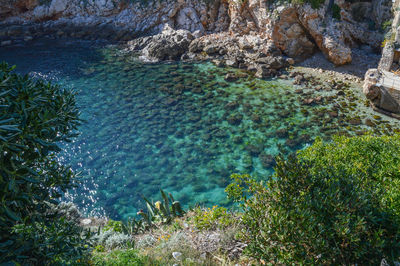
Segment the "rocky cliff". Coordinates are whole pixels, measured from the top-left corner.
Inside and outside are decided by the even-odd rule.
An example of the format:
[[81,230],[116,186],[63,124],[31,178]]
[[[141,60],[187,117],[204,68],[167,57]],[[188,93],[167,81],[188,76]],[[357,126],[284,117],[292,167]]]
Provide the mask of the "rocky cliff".
[[[243,0],[174,0],[145,2],[116,0],[0,0],[0,39],[3,46],[23,38],[27,41],[45,35],[55,37],[100,38],[124,41],[130,41],[138,36],[160,34],[167,24],[169,29],[189,31],[183,35],[190,38],[178,47],[181,52],[171,51],[173,55],[168,55],[168,50],[160,54],[159,59],[175,59],[183,55],[187,58],[212,58],[233,59],[227,63],[234,66],[252,68],[251,63],[261,58],[282,56],[286,59],[265,62],[264,68],[278,68],[294,61],[300,61],[308,57],[319,48],[331,62],[337,65],[349,63],[352,59],[351,48],[360,44],[367,44],[379,50],[383,37],[380,29],[383,22],[391,18],[391,0],[353,1],[338,0],[332,1],[327,0],[319,5],[283,3],[277,1]],[[131,47],[149,48],[150,52],[160,46],[153,42],[171,43],[165,33],[155,38],[133,42]],[[149,49],[145,49],[143,56],[149,55]],[[169,30],[172,35],[177,36],[173,31]],[[147,47],[151,42],[153,48]],[[157,54],[151,59],[157,59]],[[170,50],[176,48],[172,45]]]
[[393,20],[385,37],[384,46],[381,59],[377,68],[369,69],[366,73],[364,82],[363,91],[370,103],[371,107],[380,112],[400,119],[400,104],[399,100],[400,90],[400,76],[398,75],[400,68],[400,0],[395,0],[392,7],[393,15]]

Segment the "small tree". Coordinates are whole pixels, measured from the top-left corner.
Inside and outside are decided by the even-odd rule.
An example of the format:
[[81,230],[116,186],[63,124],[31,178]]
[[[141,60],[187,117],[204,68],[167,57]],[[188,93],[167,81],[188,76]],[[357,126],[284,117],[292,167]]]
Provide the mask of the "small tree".
[[[30,264],[49,263],[79,256],[84,248],[79,246],[81,237],[79,229],[50,209],[52,204],[58,204],[57,200],[67,189],[72,187],[76,176],[70,168],[58,163],[55,156],[60,150],[58,143],[62,141],[68,141],[76,135],[74,131],[80,123],[78,110],[75,104],[74,94],[60,87],[41,80],[34,80],[26,75],[22,76],[13,72],[14,68],[3,62],[0,66],[0,188],[1,192],[0,217],[0,262],[16,261]],[[73,242],[74,248],[67,248]]]
[[356,264],[365,265],[378,264],[384,258],[390,261],[397,260],[400,254],[400,196],[400,136],[382,137],[363,136],[350,138],[339,137],[329,144],[318,140],[310,147],[289,158],[278,157],[274,175],[265,185],[245,175],[233,175],[234,182],[227,187],[228,195],[237,201],[241,202],[244,209],[243,221],[244,225],[243,237],[249,242],[248,250],[252,256],[274,264],[310,264],[347,265]]

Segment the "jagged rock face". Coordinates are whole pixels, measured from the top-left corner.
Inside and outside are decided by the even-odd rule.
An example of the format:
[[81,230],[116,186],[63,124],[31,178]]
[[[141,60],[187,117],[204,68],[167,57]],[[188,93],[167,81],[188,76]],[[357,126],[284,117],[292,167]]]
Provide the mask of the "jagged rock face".
[[130,42],[129,43],[131,50],[141,50],[141,58],[145,61],[155,62],[163,60],[178,60],[189,48],[190,44],[194,38],[194,37],[189,31],[185,30],[175,30],[171,28],[168,24],[165,24],[163,31],[159,34],[149,37],[142,38],[136,39]]
[[0,0],[0,20],[2,20],[10,16],[17,15],[17,14],[33,10],[33,9],[39,5],[39,1],[37,0]]
[[261,33],[265,30],[268,25],[270,21],[268,15],[267,1],[257,0],[242,1],[240,0],[233,0],[229,2],[229,13],[231,21],[229,28],[229,31],[233,33],[244,34],[257,33],[255,32]]
[[272,39],[273,39],[277,47],[281,49],[284,53],[293,58],[299,60],[303,60],[312,55],[315,49],[315,45],[310,39],[304,27],[300,24],[297,13],[296,9],[292,7],[284,8],[279,17],[274,24],[272,35]]
[[396,114],[400,114],[400,105],[393,97],[386,88],[379,84],[379,79],[380,81],[381,74],[378,69],[369,69],[366,73],[363,88],[363,92],[366,96],[366,98],[370,100],[371,103],[374,108],[378,108],[385,111]]
[[53,20],[61,18],[68,18],[85,22],[91,18],[95,18],[102,17],[106,19],[111,19],[115,25],[130,26],[134,32],[149,32],[155,34],[160,33],[165,22],[177,29],[185,29],[193,32],[198,30],[202,32],[211,31],[216,32],[227,30],[229,26],[228,4],[220,0],[213,1],[208,4],[202,1],[197,0],[185,1],[180,0],[156,1],[146,4],[142,4],[136,1],[128,5],[128,1],[102,0],[89,0],[85,1],[77,0],[53,0],[48,4],[39,5],[31,3],[39,0],[18,0],[31,8],[22,10],[7,11],[14,9],[16,4],[11,0],[0,0],[0,16],[4,13],[3,18],[18,15],[17,19],[27,21],[38,21]]
[[[230,56],[231,63],[238,66],[242,63],[249,65],[249,61],[262,56],[256,54],[267,56],[271,53],[272,46],[279,49],[287,56],[299,61],[309,57],[317,47],[321,50],[330,61],[337,65],[341,65],[352,62],[351,47],[360,43],[367,43],[379,48],[382,36],[368,30],[368,26],[353,20],[354,6],[343,0],[338,0],[334,2],[340,6],[342,19],[338,21],[334,19],[327,12],[328,0],[318,9],[314,9],[308,4],[279,6],[274,2],[270,2],[263,0],[215,0],[211,1],[197,0],[175,0],[153,1],[144,5],[136,1],[132,2],[119,0],[49,0],[49,4],[39,4],[39,0],[0,0],[0,17],[7,18],[1,24],[9,22],[42,21],[60,22],[67,21],[74,26],[88,26],[92,28],[98,27],[101,33],[103,28],[120,30],[125,29],[116,40],[128,40],[133,37],[145,33],[154,35],[160,33],[166,23],[175,30],[179,29],[196,32],[195,36],[225,32],[217,38],[213,36],[199,40],[191,49],[197,46],[208,55]],[[370,4],[359,4],[359,6],[369,10],[381,20],[386,18],[386,11],[377,4],[390,0],[375,0]],[[144,39],[134,45],[146,47],[150,44],[143,45]],[[159,59],[164,52],[154,57]],[[226,38],[225,42],[221,42],[219,38]],[[109,36],[109,33],[101,35]],[[161,51],[165,49],[160,46]],[[50,25],[59,25],[55,23]]]
[[350,47],[345,44],[342,33],[339,28],[337,23],[334,21],[325,19],[326,8],[314,9],[309,5],[303,5],[298,9],[299,15],[299,19],[302,25],[306,28],[309,33],[313,38],[319,48],[330,61],[337,65],[341,65],[345,64],[350,63],[352,59],[351,55],[351,51]]

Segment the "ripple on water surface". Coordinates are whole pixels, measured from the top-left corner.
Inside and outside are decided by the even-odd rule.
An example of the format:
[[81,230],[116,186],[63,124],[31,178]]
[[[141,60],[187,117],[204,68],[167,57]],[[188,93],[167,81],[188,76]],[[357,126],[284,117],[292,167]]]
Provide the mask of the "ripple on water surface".
[[[79,128],[81,135],[72,142],[63,144],[64,150],[59,159],[84,173],[84,185],[76,191],[71,191],[67,195],[87,211],[100,210],[112,218],[124,218],[135,215],[141,203],[141,196],[155,197],[160,187],[171,193],[184,204],[227,204],[224,188],[229,182],[230,174],[236,172],[250,174],[264,179],[272,173],[273,158],[278,152],[278,144],[288,152],[294,151],[310,143],[318,136],[328,139],[333,134],[360,134],[373,127],[376,134],[393,132],[397,127],[395,121],[382,117],[374,117],[370,110],[364,107],[364,99],[356,89],[347,88],[338,90],[333,89],[320,91],[295,87],[288,81],[277,80],[265,81],[252,78],[242,73],[242,77],[234,82],[225,82],[224,74],[238,70],[217,68],[208,63],[199,64],[179,63],[145,64],[122,52],[116,46],[106,46],[89,42],[41,41],[27,46],[0,48],[0,58],[18,66],[17,71],[57,82],[77,91],[77,101],[85,123]],[[322,95],[321,103],[311,106],[302,104],[304,97],[316,97]]]

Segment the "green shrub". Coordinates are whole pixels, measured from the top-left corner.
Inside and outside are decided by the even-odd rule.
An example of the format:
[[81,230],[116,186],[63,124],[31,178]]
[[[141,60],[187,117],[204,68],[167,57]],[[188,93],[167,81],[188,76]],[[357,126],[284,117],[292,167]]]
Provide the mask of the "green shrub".
[[[79,245],[78,237],[82,241],[79,230],[74,222],[61,221],[64,214],[52,211],[52,204],[59,204],[56,200],[69,188],[73,186],[73,181],[76,176],[70,168],[58,163],[55,156],[60,149],[57,144],[62,141],[68,141],[76,135],[72,132],[79,124],[78,114],[73,93],[41,80],[36,80],[13,73],[14,68],[5,63],[0,63],[0,188],[1,192],[0,207],[0,262],[18,262],[23,264],[36,263],[46,264],[54,263],[53,258],[58,260],[69,259],[74,255],[80,259],[85,248],[84,244]],[[34,241],[29,245],[25,244],[28,239]],[[74,246],[74,249],[66,249],[67,246]],[[54,220],[59,220],[60,224],[55,224]],[[33,230],[39,226],[41,230]]]
[[311,5],[313,9],[317,9],[320,8],[321,4],[324,4],[325,0],[290,0],[291,3],[298,4],[305,4],[307,3]]
[[[62,217],[50,222],[38,222],[30,224],[19,223],[13,227],[13,231],[18,237],[14,239],[16,246],[21,247],[17,254],[20,256],[26,256],[26,258],[22,258],[24,265],[29,264],[41,265],[39,264],[54,265],[77,264],[83,264],[87,261],[88,255],[87,257],[88,246],[83,244],[83,229],[75,224],[74,222],[69,221],[63,217]],[[86,237],[89,237],[88,232],[86,232]]]
[[333,4],[332,7],[332,17],[338,20],[342,19],[341,18],[341,13],[340,15],[341,9],[337,4]]
[[213,208],[202,209],[199,207],[194,210],[193,220],[195,227],[201,230],[206,229],[224,228],[234,224],[234,218],[235,218],[232,214],[228,213],[227,209],[223,207],[213,206]]
[[107,223],[104,227],[103,229],[104,231],[108,231],[110,230],[116,232],[122,233],[123,231],[123,223],[120,221],[115,221],[111,219],[109,219]]
[[133,249],[128,249],[126,250],[115,250],[109,253],[103,253],[95,252],[93,253],[91,265],[103,265],[105,266],[110,265],[115,266],[138,265],[150,265],[146,263],[145,264],[145,259],[138,255],[138,251]]
[[142,218],[145,223],[147,223],[147,227],[152,227],[153,223],[160,224],[169,224],[174,218],[178,217],[182,217],[185,213],[179,201],[175,201],[171,193],[166,194],[161,188],[160,191],[162,200],[154,203],[144,197],[143,198],[146,203],[147,208],[147,212],[140,210],[138,213]]
[[337,137],[330,143],[324,143],[319,139],[311,146],[286,159],[278,157],[274,175],[265,185],[247,176],[233,175],[234,182],[227,187],[228,195],[235,200],[241,202],[245,212],[242,221],[246,229],[241,236],[249,242],[248,252],[256,258],[273,263],[292,264],[357,264],[364,265],[377,264],[384,258],[392,261],[399,258],[400,252],[399,216],[400,206],[400,136],[382,137],[363,136],[354,138]]
[[382,31],[385,32],[389,31],[391,29],[392,25],[392,20],[389,20],[382,23]]

